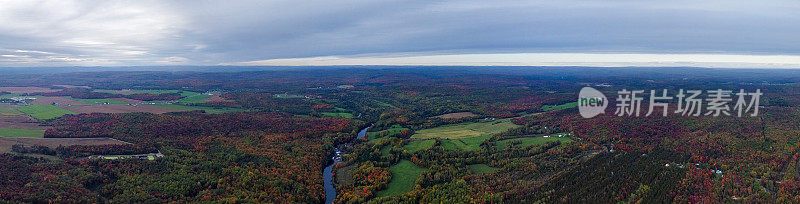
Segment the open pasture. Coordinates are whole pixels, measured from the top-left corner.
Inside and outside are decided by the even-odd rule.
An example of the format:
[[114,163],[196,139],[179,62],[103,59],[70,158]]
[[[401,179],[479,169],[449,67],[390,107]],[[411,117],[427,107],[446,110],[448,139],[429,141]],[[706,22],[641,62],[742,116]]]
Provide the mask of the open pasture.
[[56,106],[50,105],[30,105],[24,106],[19,108],[20,111],[35,118],[40,120],[44,120],[56,118],[68,114],[76,114],[76,113]]

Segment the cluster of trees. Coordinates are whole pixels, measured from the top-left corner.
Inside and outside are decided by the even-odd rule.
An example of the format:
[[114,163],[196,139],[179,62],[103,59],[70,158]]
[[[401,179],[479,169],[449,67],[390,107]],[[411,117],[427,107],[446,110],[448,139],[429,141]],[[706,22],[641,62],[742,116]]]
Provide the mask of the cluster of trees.
[[375,197],[376,192],[381,189],[385,189],[387,184],[391,181],[392,175],[387,168],[378,167],[372,162],[367,162],[360,165],[352,174],[353,183],[348,186],[341,185],[337,186],[337,192],[342,192],[337,195],[335,202],[338,203],[349,203],[353,202],[358,203],[362,203]]
[[94,178],[103,178],[92,171],[86,171],[68,163],[53,163],[43,159],[19,156],[8,154],[0,154],[0,174],[0,200],[33,203],[83,203],[98,202],[99,198],[97,194],[88,189],[87,186],[92,186],[95,182]]

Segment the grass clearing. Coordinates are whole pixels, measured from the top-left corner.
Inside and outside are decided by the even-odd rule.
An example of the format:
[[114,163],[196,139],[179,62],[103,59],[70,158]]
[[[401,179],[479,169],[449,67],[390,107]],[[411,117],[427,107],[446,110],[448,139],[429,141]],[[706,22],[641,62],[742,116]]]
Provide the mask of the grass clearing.
[[553,135],[555,136],[545,137],[540,136],[536,137],[528,137],[508,139],[497,141],[497,148],[501,150],[506,149],[509,145],[514,144],[518,147],[528,147],[536,145],[542,145],[551,142],[559,141],[565,143],[574,141],[568,137],[557,137],[558,134]]
[[556,106],[550,105],[545,105],[541,107],[541,110],[546,111],[551,111],[562,110],[572,108],[574,108],[578,106],[578,102],[569,102],[571,103],[567,103],[559,105],[554,105]]
[[321,114],[325,116],[338,117],[348,118],[352,118],[354,115],[352,113],[338,112],[322,112]]
[[405,130],[406,131],[411,131],[410,129],[402,127],[402,126],[396,124],[394,125],[393,125],[389,128],[385,130],[371,132],[367,132],[367,138],[371,141],[378,141],[401,133]]
[[50,105],[31,105],[27,106],[21,107],[18,110],[33,117],[37,119],[44,120],[56,118],[68,114],[76,114],[76,113],[56,106]]
[[512,128],[518,127],[518,125],[514,124],[508,119],[502,119],[498,120],[485,122],[470,122],[444,126],[416,131],[414,135],[410,138],[417,139],[429,139],[433,138],[448,139],[456,139],[467,138],[490,135],[500,133]]
[[17,94],[2,94],[1,96],[0,94],[0,99],[5,98],[9,98],[18,97],[21,95]]
[[43,138],[45,130],[27,129],[22,129],[4,128],[0,128],[0,136],[5,137],[18,137],[39,138]]
[[472,164],[474,165],[469,165],[467,166],[471,173],[476,174],[480,174],[493,172],[498,168],[491,167],[485,164]]
[[441,144],[445,149],[452,150],[459,150],[457,149],[463,150],[474,151],[480,149],[480,144],[484,141],[492,137],[492,135],[485,135],[481,136],[467,138],[455,139],[448,139],[442,140]]
[[392,178],[388,185],[386,190],[380,191],[376,194],[378,198],[379,197],[401,195],[406,193],[414,189],[415,183],[420,174],[426,170],[426,169],[418,167],[411,162],[407,160],[402,160],[397,164],[389,168],[392,174]]
[[412,153],[421,150],[426,149],[431,147],[435,144],[435,140],[431,139],[427,139],[429,140],[414,140],[403,146],[403,149],[407,150],[407,151]]

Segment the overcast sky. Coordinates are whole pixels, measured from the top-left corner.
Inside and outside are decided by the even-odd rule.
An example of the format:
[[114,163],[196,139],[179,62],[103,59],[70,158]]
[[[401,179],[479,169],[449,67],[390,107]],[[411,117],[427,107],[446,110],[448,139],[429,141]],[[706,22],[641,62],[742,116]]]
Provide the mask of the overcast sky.
[[740,0],[664,1],[621,0],[611,1],[576,0],[540,1],[390,1],[368,0],[333,1],[235,1],[75,1],[65,0],[43,1],[26,0],[14,1],[0,0],[0,66],[74,66],[185,65],[327,65],[360,64],[439,65],[571,65],[594,66],[679,66],[800,68],[800,1]]

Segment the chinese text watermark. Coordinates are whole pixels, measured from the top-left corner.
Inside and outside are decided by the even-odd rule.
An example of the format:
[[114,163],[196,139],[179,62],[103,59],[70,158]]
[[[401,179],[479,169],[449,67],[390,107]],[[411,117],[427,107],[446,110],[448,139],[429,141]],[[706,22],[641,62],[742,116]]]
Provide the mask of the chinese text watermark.
[[[630,90],[624,89],[617,92],[617,96],[615,100],[615,110],[614,115],[619,116],[628,116],[632,117],[649,116],[655,114],[659,114],[665,117],[671,114],[677,114],[683,116],[733,116],[742,117],[747,115],[752,116],[758,116],[760,103],[760,99],[763,94],[759,88],[752,92],[746,92],[743,88],[737,91],[720,89],[712,90],[688,90],[680,89],[675,93],[670,93],[667,89],[659,90],[649,90],[649,93],[644,90]],[[599,91],[590,87],[584,87],[579,94],[578,104],[580,114],[585,118],[589,118],[604,113],[609,100]],[[647,113],[642,112],[642,103],[645,99],[647,103]],[[674,109],[669,108],[674,105]]]

